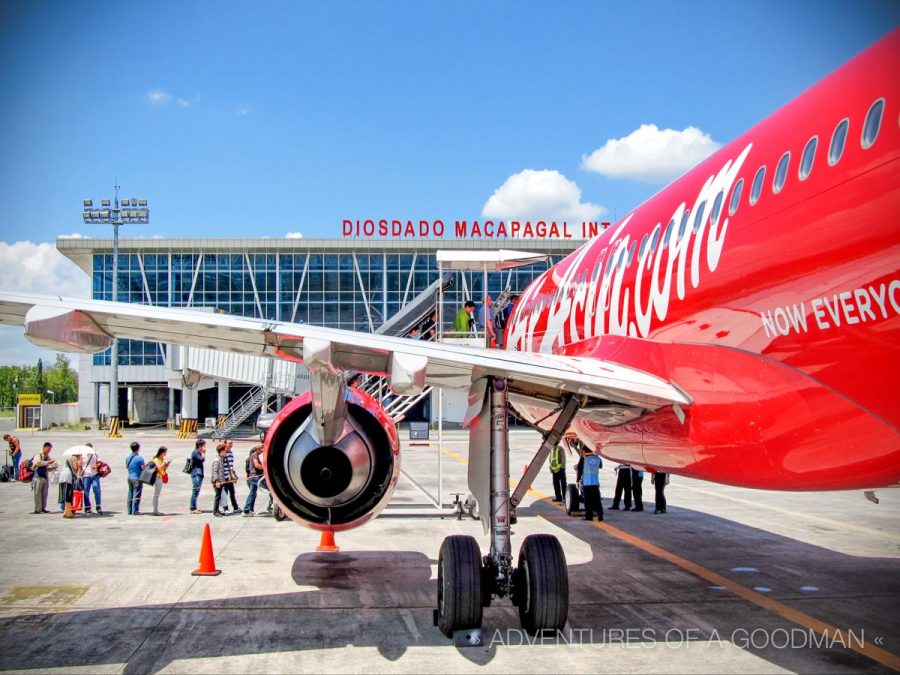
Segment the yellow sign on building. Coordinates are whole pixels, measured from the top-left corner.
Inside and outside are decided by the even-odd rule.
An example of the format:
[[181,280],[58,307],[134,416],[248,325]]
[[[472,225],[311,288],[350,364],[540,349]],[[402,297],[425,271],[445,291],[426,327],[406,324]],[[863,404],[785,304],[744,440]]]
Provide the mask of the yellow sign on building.
[[41,405],[41,394],[23,394],[19,393],[18,396],[18,404],[26,406],[36,406]]

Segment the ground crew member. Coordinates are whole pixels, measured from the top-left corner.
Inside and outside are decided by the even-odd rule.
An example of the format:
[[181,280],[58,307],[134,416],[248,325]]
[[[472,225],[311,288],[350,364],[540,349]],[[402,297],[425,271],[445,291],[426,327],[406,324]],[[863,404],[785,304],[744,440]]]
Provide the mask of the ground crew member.
[[655,509],[654,514],[662,514],[666,513],[666,499],[664,493],[665,487],[669,480],[668,474],[663,472],[655,472],[650,480],[654,484],[655,490]]
[[617,476],[613,502],[610,508],[612,510],[619,510],[621,500],[624,494],[624,510],[627,511],[631,510],[632,498],[631,467],[625,464],[621,464],[615,469]]
[[643,511],[642,492],[642,485],[644,474],[644,472],[631,468],[631,481],[634,505],[634,506],[631,510],[636,512]]
[[549,467],[552,475],[554,492],[554,502],[562,502],[567,483],[565,470],[566,464],[566,456],[561,444],[557,444],[550,453]]
[[599,521],[603,521],[603,511],[601,501],[599,481],[599,471],[602,465],[602,460],[588,446],[584,446],[582,460],[583,460],[582,483],[584,493],[585,511],[585,520],[592,521],[595,511]]

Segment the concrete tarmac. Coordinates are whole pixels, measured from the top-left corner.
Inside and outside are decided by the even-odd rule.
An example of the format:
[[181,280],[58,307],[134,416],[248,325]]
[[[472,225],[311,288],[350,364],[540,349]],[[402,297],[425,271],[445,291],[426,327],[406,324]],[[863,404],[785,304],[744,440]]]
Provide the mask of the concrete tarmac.
[[[667,490],[668,514],[653,515],[653,486],[644,479],[645,512],[608,511],[603,524],[571,518],[553,502],[549,471],[543,470],[520,510],[513,540],[514,552],[528,533],[550,533],[560,538],[570,567],[570,623],[562,633],[531,638],[520,630],[516,608],[501,599],[485,610],[482,647],[456,647],[432,625],[438,550],[445,535],[472,534],[486,551],[489,541],[478,521],[388,514],[361,528],[338,535],[339,554],[315,553],[318,533],[265,515],[212,517],[212,487],[205,481],[199,498],[204,514],[189,514],[190,479],[179,471],[194,444],[159,430],[127,431],[125,439],[111,440],[95,434],[59,431],[18,434],[29,457],[48,439],[58,459],[66,448],[90,440],[114,470],[102,483],[104,515],[63,520],[55,502],[56,486],[51,486],[51,515],[33,515],[29,485],[0,483],[0,671],[113,673],[398,672],[795,672],[812,673],[881,672],[900,669],[900,491],[880,490],[878,506],[865,500],[862,493],[778,493],[738,489],[674,476]],[[426,492],[435,493],[440,479],[446,502],[451,492],[466,492],[466,434],[446,432],[442,447],[404,445],[403,467]],[[125,459],[130,441],[140,440],[146,458],[162,443],[170,449],[172,475],[161,496],[162,517],[125,515]],[[210,522],[219,577],[194,577],[204,524]],[[538,445],[536,433],[511,432],[512,465],[516,479]],[[408,479],[402,479],[391,508],[410,508],[427,501]],[[614,482],[612,466],[605,466],[601,480],[604,508],[608,508]],[[234,443],[240,476],[253,438]],[[150,489],[142,501],[142,512],[152,511]],[[241,507],[248,490],[241,480],[237,493]],[[261,493],[255,508],[262,513],[268,499]]]

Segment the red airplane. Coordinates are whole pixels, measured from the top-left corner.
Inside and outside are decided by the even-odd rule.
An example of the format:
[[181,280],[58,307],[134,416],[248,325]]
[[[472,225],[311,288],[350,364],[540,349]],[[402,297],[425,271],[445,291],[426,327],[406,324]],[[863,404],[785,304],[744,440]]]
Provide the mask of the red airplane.
[[[428,385],[469,389],[469,484],[491,536],[490,552],[482,558],[474,536],[450,536],[442,544],[438,567],[438,626],[447,634],[481,625],[483,607],[493,597],[510,596],[527,631],[563,628],[569,607],[565,555],[555,536],[527,536],[514,567],[509,527],[522,498],[550,450],[569,432],[610,458],[638,467],[736,485],[785,490],[875,489],[900,482],[900,406],[892,384],[900,379],[898,352],[900,159],[900,29],[894,31],[551,268],[524,292],[506,329],[506,350],[492,350],[126,303],[0,294],[0,323],[23,325],[30,341],[57,350],[96,352],[124,337],[302,361],[310,371],[312,389],[284,406],[266,436],[266,476],[272,494],[290,518],[319,530],[346,530],[374,518],[389,500],[398,479],[400,455],[397,432],[378,402],[347,383],[346,371],[387,376],[395,393],[414,393]],[[506,421],[510,403],[515,413],[544,430],[544,440],[518,486],[510,493]]]

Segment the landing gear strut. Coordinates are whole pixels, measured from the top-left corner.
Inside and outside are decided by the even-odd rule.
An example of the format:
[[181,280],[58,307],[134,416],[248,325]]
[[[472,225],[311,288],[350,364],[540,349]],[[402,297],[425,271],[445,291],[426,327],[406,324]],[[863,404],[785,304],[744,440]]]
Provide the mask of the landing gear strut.
[[539,462],[527,482],[520,483],[513,498],[510,494],[507,416],[507,382],[501,378],[489,378],[491,444],[490,449],[490,552],[481,559],[476,539],[470,536],[450,536],[445,539],[439,556],[437,625],[448,638],[456,631],[481,627],[483,607],[488,606],[493,597],[509,597],[518,608],[522,627],[531,634],[545,629],[559,630],[564,627],[568,612],[568,576],[565,555],[556,537],[549,535],[532,535],[525,538],[520,549],[518,567],[513,566],[510,525],[514,517],[514,508],[553,446],[558,442],[578,408],[578,401],[565,399],[556,423],[546,436],[536,456]]

